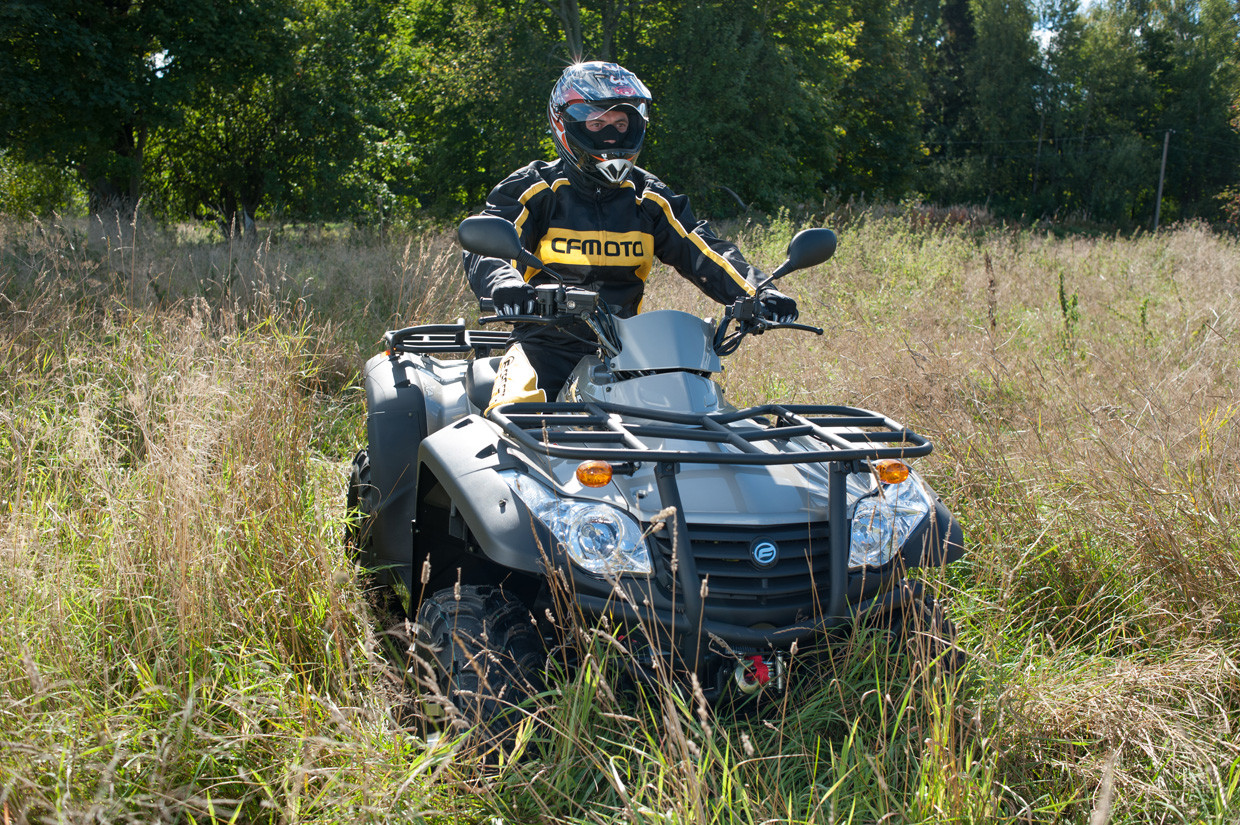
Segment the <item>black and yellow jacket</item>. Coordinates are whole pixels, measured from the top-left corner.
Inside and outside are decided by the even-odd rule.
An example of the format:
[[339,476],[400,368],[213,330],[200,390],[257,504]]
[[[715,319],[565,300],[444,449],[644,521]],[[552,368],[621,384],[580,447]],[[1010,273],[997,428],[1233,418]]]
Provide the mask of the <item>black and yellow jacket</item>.
[[[655,257],[676,270],[718,303],[729,303],[753,291],[764,275],[745,260],[735,245],[715,236],[706,222],[694,219],[687,197],[676,194],[650,173],[635,167],[626,182],[617,188],[594,187],[575,174],[572,182],[561,161],[536,161],[508,176],[491,191],[483,214],[499,215],[515,225],[524,246],[552,269],[576,283],[597,291],[619,316],[628,317],[638,312],[646,281]],[[524,280],[539,284],[551,278],[531,269],[520,273],[512,262],[465,253],[464,262],[471,288],[479,298],[490,297],[495,288]],[[593,347],[575,339],[582,331],[518,324],[513,335],[523,343],[585,351]]]

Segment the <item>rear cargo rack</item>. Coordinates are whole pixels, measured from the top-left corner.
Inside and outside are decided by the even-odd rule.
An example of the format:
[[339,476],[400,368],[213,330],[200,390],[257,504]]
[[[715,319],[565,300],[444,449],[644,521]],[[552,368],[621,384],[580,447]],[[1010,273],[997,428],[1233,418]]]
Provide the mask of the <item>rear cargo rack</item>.
[[473,352],[476,357],[485,357],[493,350],[506,348],[511,340],[511,332],[504,330],[479,330],[466,328],[462,319],[455,324],[421,325],[385,332],[384,337],[385,348],[389,354],[402,353],[432,354],[437,353],[462,353]]
[[[594,459],[619,462],[659,462],[755,465],[797,464],[920,457],[933,450],[931,441],[881,414],[848,406],[771,404],[740,410],[690,414],[590,402],[584,403],[517,403],[500,405],[488,414],[507,436],[531,451],[558,458]],[[687,448],[666,448],[665,441],[690,442]],[[781,448],[768,451],[758,446],[763,443],[778,444]]]

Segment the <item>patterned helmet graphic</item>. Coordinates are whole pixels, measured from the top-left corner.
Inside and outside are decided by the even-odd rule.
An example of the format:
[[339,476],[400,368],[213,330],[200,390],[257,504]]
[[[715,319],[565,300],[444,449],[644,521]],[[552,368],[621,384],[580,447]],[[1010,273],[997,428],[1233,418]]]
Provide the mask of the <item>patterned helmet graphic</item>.
[[607,187],[619,187],[628,177],[641,150],[650,115],[651,95],[645,85],[630,71],[614,63],[591,61],[567,67],[551,92],[548,111],[553,139],[557,152],[564,162],[581,171],[590,182]]

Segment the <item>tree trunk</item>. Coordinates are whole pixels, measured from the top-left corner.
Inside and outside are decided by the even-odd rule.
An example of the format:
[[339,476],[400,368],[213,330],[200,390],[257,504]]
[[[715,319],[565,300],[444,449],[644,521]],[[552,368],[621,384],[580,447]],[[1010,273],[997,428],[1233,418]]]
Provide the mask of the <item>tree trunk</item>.
[[602,22],[601,40],[598,58],[610,62],[615,62],[615,35],[620,15],[620,5],[619,0],[604,0],[601,10]]
[[582,30],[579,5],[577,0],[559,0],[555,13],[563,25],[566,44],[573,62],[578,62],[583,59],[583,53]]
[[115,153],[122,161],[106,173],[92,175],[85,168],[79,168],[79,174],[90,181],[88,203],[90,213],[88,243],[101,245],[108,249],[131,245],[141,194],[142,163],[145,144],[145,131],[135,130],[131,124],[122,124],[117,130],[115,137]]
[[98,246],[107,249],[116,249],[131,245],[137,215],[138,199],[130,194],[126,186],[119,185],[117,179],[99,178],[92,182],[89,193],[89,227],[87,242],[89,246]]

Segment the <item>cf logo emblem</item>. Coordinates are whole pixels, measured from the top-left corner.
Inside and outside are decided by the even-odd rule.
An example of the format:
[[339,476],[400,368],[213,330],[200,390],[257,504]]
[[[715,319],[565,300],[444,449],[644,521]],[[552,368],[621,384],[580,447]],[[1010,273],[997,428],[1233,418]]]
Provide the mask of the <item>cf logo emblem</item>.
[[752,542],[750,550],[752,563],[759,569],[768,569],[774,566],[778,560],[779,554],[777,545],[769,539],[759,539]]

